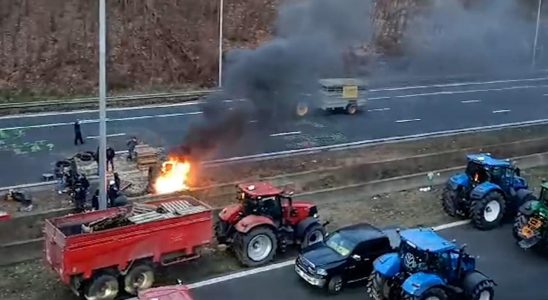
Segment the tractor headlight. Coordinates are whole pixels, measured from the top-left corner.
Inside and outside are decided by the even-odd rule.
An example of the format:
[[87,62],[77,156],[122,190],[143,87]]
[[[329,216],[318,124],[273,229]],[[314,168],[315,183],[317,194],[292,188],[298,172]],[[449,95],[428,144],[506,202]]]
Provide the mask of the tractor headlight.
[[318,218],[319,216],[316,212],[313,216],[313,218]]
[[319,268],[317,269],[316,270],[316,274],[322,276],[327,276],[327,271],[325,269]]

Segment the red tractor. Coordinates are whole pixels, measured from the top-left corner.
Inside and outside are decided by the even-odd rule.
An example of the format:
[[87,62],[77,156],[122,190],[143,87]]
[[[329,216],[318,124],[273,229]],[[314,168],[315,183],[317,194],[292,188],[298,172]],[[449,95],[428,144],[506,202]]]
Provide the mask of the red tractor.
[[225,244],[230,246],[242,264],[249,267],[256,267],[267,263],[272,260],[278,250],[285,251],[288,245],[299,245],[303,248],[324,240],[326,223],[320,224],[316,205],[306,201],[293,201],[291,197],[293,193],[285,191],[265,182],[254,182],[256,183],[241,184],[237,185],[239,203],[227,206],[219,214],[219,220],[215,226],[216,237],[220,244]]

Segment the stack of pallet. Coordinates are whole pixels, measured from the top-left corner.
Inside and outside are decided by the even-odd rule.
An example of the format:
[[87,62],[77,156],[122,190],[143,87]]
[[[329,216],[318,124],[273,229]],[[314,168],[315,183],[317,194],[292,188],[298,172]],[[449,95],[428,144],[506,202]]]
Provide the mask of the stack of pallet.
[[151,206],[147,207],[143,206],[139,207],[136,211],[136,207],[134,205],[133,212],[134,214],[127,219],[134,224],[140,224],[154,221],[163,219],[167,219],[199,212],[207,210],[208,209],[200,205],[196,206],[193,205],[187,201],[183,200],[178,200],[162,203],[159,207]]
[[159,155],[158,151],[154,148],[146,144],[142,144],[136,146],[135,150],[137,158],[137,165],[138,169],[143,170],[145,170],[152,166],[158,165],[157,164],[159,159]]

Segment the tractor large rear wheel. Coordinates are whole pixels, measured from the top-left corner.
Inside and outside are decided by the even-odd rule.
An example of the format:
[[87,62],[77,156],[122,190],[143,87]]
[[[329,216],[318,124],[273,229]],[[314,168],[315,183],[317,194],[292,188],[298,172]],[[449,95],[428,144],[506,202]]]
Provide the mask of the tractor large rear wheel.
[[273,260],[275,254],[277,250],[277,241],[276,236],[270,228],[264,227],[258,227],[245,234],[240,233],[236,234],[234,241],[234,250],[237,257],[242,264],[248,267],[255,267],[263,265]]
[[445,213],[451,217],[460,217],[460,214],[458,213],[457,204],[457,199],[458,195],[457,191],[448,187],[445,187],[442,193],[441,201],[442,207],[445,212]]
[[484,230],[490,230],[499,227],[505,214],[506,204],[504,197],[500,192],[494,191],[489,193],[481,199],[473,201],[470,212],[471,216],[472,223],[477,229]]

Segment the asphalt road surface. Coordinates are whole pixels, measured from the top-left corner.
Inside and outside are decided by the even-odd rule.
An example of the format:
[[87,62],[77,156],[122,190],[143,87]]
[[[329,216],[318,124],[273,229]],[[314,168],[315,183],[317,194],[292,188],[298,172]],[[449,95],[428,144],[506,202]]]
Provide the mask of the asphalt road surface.
[[[535,120],[548,119],[548,105],[546,105],[548,89],[548,78],[491,82],[409,86],[371,90],[368,96],[370,100],[363,113],[353,116],[338,114],[329,115],[323,114],[315,115],[305,119],[281,124],[265,129],[253,120],[247,124],[249,129],[244,137],[237,143],[220,151],[218,158],[248,155],[390,137]],[[18,138],[12,137],[4,145],[0,144],[0,162],[4,170],[13,170],[0,174],[0,187],[39,181],[42,173],[51,171],[51,164],[59,159],[69,157],[81,150],[95,150],[97,146],[98,124],[98,114],[95,110],[79,112],[51,113],[0,117],[0,130],[9,134],[19,130],[22,136]],[[125,150],[125,142],[132,134],[153,145],[161,145],[168,148],[177,146],[181,143],[191,124],[203,121],[201,106],[196,102],[150,107],[110,109],[108,113],[108,144],[119,150]],[[54,147],[50,150],[43,147],[35,152],[19,153],[14,149],[23,143],[42,141]],[[77,147],[73,145],[73,122],[77,119],[81,120],[83,133],[87,143]],[[227,109],[241,105],[242,101],[227,101],[223,102]]]
[[[516,300],[520,299],[535,300],[543,300],[548,299],[548,289],[544,286],[546,277],[548,277],[548,263],[545,258],[540,257],[530,252],[525,252],[516,246],[511,235],[511,227],[507,226],[490,232],[482,232],[474,229],[469,226],[462,226],[440,231],[442,235],[449,239],[455,238],[459,244],[466,243],[470,254],[479,255],[478,264],[478,269],[494,279],[498,285],[495,291],[497,300]],[[310,287],[297,277],[293,270],[293,265],[278,269],[202,287],[192,290],[193,297],[198,300],[207,300],[211,299],[228,300],[253,299],[270,300],[288,299],[309,300],[325,299],[356,300],[368,299],[363,284],[358,284],[345,290],[337,296],[329,296],[322,290]]]

